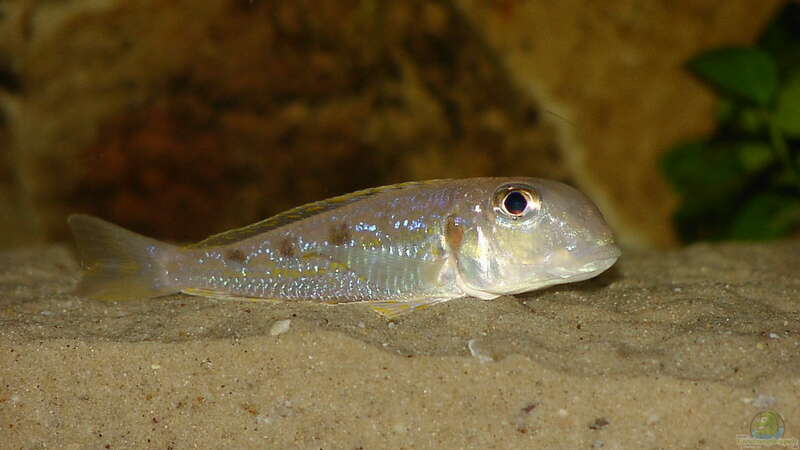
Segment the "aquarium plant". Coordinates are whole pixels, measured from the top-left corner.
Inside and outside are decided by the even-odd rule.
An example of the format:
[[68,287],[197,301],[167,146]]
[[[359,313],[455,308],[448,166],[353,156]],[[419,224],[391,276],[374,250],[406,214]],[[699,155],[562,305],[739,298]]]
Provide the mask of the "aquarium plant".
[[679,196],[679,203],[673,218],[677,233],[686,242],[701,240],[761,240],[785,237],[800,234],[800,4],[791,1],[774,18],[753,46],[715,48],[702,52],[687,62],[685,67],[719,95],[716,128],[712,135],[679,143],[667,151],[661,161],[661,170]]

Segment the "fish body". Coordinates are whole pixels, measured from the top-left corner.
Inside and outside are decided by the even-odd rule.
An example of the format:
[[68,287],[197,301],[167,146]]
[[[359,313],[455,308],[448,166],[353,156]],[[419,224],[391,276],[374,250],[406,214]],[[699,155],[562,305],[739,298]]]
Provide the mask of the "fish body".
[[527,178],[476,178],[472,179],[423,181],[373,188],[295,208],[260,222],[213,236],[196,244],[180,247],[147,238],[91,216],[73,215],[69,219],[86,271],[76,292],[90,297],[111,300],[159,296],[180,292],[223,299],[280,300],[309,300],[330,303],[368,302],[375,311],[390,317],[447,300],[468,296],[489,299],[593,277],[611,267],[619,255],[612,233],[598,210],[587,197],[569,186],[550,180]]

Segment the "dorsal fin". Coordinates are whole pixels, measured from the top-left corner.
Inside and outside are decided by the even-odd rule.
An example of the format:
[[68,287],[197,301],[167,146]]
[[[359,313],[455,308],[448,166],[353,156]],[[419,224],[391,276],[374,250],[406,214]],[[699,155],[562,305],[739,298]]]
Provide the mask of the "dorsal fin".
[[422,185],[438,183],[448,180],[429,180],[427,181],[409,182],[385,186],[366,189],[316,202],[306,204],[286,211],[256,223],[211,236],[202,241],[188,246],[190,248],[205,248],[225,245],[241,241],[259,234],[285,226],[315,215],[337,209],[375,195],[395,190],[400,190]]

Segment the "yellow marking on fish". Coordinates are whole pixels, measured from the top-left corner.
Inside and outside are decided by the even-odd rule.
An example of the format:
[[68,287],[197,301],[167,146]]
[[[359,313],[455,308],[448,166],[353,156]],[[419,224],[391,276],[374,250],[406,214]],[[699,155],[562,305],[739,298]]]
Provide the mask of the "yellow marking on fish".
[[372,249],[381,248],[383,247],[383,241],[379,238],[375,238],[373,239],[367,239],[363,241],[362,242],[362,246],[366,248]]
[[423,298],[405,301],[388,301],[368,302],[370,308],[375,312],[387,319],[393,319],[411,312],[424,309],[436,304],[451,299],[443,297],[434,297],[430,298]]
[[227,292],[203,288],[187,288],[182,290],[179,292],[189,295],[199,296],[219,300],[246,301],[254,302],[279,303],[283,300],[278,299],[242,296],[233,295]]
[[237,270],[226,268],[221,271],[221,275],[226,278],[230,278],[247,277],[246,273],[241,271],[242,270],[237,271]]
[[392,301],[388,301],[369,305],[371,309],[385,318],[390,319],[410,312],[411,306],[403,303]]
[[298,278],[303,276],[304,272],[294,269],[290,269],[276,268],[270,272],[270,274],[281,277],[294,278]]
[[349,270],[349,266],[345,264],[335,261],[334,261],[330,263],[330,269],[334,271],[343,270]]

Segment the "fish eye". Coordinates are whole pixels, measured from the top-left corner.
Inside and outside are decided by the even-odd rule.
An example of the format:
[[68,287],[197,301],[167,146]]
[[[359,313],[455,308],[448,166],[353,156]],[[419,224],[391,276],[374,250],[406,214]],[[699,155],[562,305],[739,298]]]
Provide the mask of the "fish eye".
[[499,188],[496,192],[494,200],[494,207],[495,211],[504,216],[514,220],[529,216],[537,211],[541,205],[541,201],[538,193],[531,188],[512,185],[507,185]]
[[521,192],[517,191],[512,191],[507,194],[503,202],[504,209],[510,214],[516,216],[523,214],[527,206],[528,202],[525,196]]

